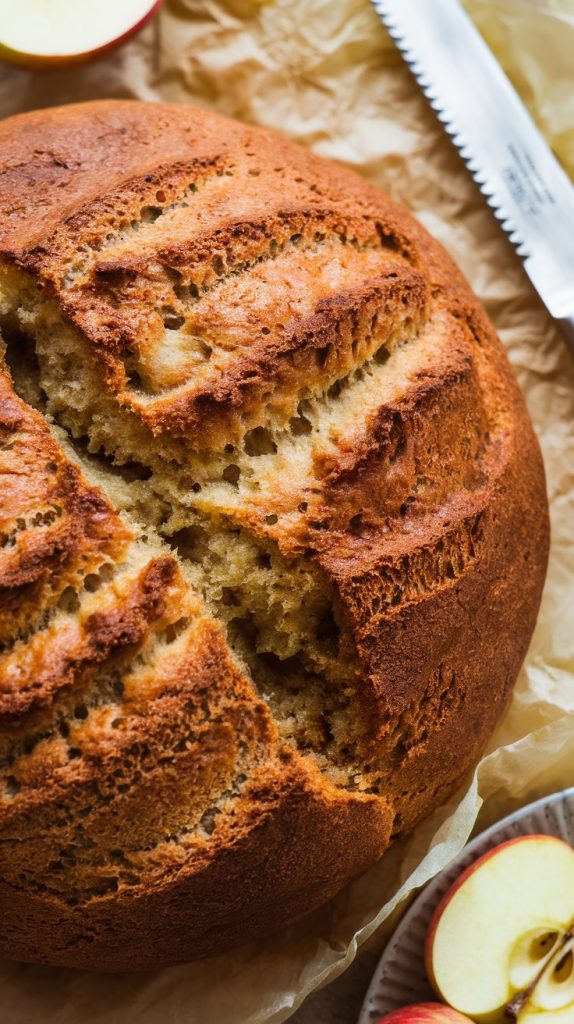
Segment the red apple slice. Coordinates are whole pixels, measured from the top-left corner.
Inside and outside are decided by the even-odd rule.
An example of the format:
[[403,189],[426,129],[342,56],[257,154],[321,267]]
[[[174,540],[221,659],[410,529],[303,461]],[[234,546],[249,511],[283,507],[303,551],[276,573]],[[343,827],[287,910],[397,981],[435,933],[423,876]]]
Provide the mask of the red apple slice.
[[464,1016],[457,1011],[443,1004],[433,1003],[427,1003],[408,1006],[395,1011],[385,1017],[377,1024],[472,1024],[468,1017]]
[[574,1022],[574,982],[571,959],[563,963],[570,944],[569,930],[574,921],[574,850],[561,840],[546,836],[527,836],[501,845],[479,859],[460,877],[443,899],[432,919],[427,938],[425,954],[428,976],[439,996],[456,1009],[479,1021],[502,1021],[506,1004],[518,1001],[520,1023],[535,1019],[538,1024],[554,1024],[554,1015],[567,1009],[570,1016],[558,1017],[555,1024]]
[[159,7],[163,0],[3,0],[0,24],[0,58],[28,66],[50,67],[91,58],[122,42],[145,25]]

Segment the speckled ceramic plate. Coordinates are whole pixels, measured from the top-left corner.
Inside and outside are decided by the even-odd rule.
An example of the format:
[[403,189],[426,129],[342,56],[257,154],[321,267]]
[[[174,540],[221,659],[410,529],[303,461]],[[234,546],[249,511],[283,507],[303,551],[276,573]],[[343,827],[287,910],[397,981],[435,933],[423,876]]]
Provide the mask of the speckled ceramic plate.
[[528,805],[499,822],[479,835],[462,850],[458,857],[423,890],[405,915],[387,946],[372,979],[359,1019],[358,1024],[372,1024],[392,1011],[410,1004],[423,1001],[437,1001],[424,974],[424,941],[433,912],[445,893],[461,872],[480,856],[502,842],[527,834],[544,834],[560,837],[574,847],[574,787]]

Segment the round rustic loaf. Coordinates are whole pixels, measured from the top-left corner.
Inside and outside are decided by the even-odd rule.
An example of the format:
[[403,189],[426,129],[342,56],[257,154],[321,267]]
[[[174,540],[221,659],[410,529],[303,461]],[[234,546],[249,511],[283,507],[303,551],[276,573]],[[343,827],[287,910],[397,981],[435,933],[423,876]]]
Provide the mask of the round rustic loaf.
[[511,369],[483,311],[443,249],[404,211],[364,180],[267,132],[187,107],[104,101],[47,110],[6,120],[0,126],[0,320],[6,359],[0,380],[0,953],[15,959],[114,970],[149,968],[213,954],[294,921],[329,898],[451,793],[480,753],[506,705],[535,622],[547,559],[547,509],[540,453]]

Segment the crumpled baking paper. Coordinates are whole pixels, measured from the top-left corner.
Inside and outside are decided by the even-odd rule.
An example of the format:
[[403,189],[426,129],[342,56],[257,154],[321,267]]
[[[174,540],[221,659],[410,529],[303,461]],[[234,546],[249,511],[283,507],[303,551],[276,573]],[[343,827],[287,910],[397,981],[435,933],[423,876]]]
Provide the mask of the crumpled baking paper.
[[[255,1024],[284,1021],[311,991],[343,970],[363,943],[404,898],[436,874],[460,849],[472,831],[536,797],[574,783],[574,360],[533,291],[515,255],[366,0],[168,0],[158,19],[126,47],[88,67],[40,75],[3,67],[0,71],[0,116],[51,104],[100,97],[134,97],[196,103],[282,131],[321,154],[356,168],[407,206],[447,246],[471,282],[498,329],[515,368],[543,448],[552,514],[553,539],[548,579],[537,629],[511,705],[479,767],[458,794],[364,876],[349,885],[333,902],[264,945],[254,945],[204,963],[135,976],[107,976],[10,964],[0,966],[0,1018],[10,1024]],[[574,177],[574,0],[468,0],[468,7],[567,168]]]

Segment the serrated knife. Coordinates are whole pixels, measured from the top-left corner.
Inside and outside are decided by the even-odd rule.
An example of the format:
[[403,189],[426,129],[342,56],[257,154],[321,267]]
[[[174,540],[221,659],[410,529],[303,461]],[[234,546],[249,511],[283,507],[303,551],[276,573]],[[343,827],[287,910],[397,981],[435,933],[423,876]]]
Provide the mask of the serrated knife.
[[458,0],[371,0],[375,8],[456,147],[523,261],[528,276],[546,306],[574,347],[574,186],[557,160],[497,61]]

